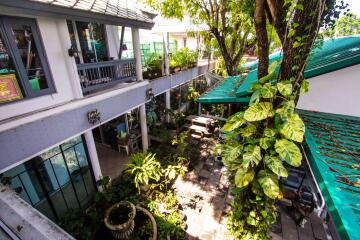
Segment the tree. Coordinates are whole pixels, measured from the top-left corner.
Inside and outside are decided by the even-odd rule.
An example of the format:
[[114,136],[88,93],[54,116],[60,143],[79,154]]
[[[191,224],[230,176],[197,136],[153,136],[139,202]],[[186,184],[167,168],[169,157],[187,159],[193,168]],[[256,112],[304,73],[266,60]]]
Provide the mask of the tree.
[[[299,115],[295,112],[295,107],[300,94],[308,91],[308,82],[304,79],[303,74],[306,61],[315,41],[320,27],[333,24],[334,19],[339,15],[339,11],[344,5],[337,6],[334,0],[255,0],[254,23],[256,31],[259,61],[258,70],[258,81],[251,86],[252,95],[248,107],[228,118],[222,130],[229,133],[228,137],[222,147],[223,162],[233,176],[235,200],[229,218],[230,231],[238,239],[267,239],[268,230],[274,222],[276,215],[275,200],[283,197],[279,186],[278,177],[287,177],[289,167],[300,167],[302,160],[302,154],[298,145],[303,141],[305,126]],[[270,66],[268,57],[270,40],[267,28],[268,22],[274,28],[282,44],[282,62],[273,62]]]
[[186,13],[188,14],[192,22],[199,25],[206,25],[206,29],[205,33],[210,35],[214,39],[216,40],[216,45],[220,52],[225,64],[228,75],[237,75],[240,61],[248,45],[252,43],[254,39],[253,28],[253,5],[251,0],[143,0],[151,7],[160,12],[162,16],[169,18],[175,18],[182,19]]
[[329,28],[324,30],[322,33],[325,37],[331,37],[346,36],[360,34],[360,19],[356,14],[352,13],[347,13],[336,21],[333,28]]

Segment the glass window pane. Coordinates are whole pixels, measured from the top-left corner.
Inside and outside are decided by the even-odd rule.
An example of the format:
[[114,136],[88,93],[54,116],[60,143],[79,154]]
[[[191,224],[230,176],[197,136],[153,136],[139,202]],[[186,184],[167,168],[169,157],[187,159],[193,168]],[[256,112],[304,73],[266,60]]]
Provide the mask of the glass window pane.
[[60,185],[60,186],[64,185],[70,181],[70,178],[66,168],[64,160],[61,154],[59,154],[52,158],[51,159],[52,164],[54,169],[55,174]]
[[22,181],[26,191],[31,199],[32,203],[35,204],[41,200],[40,197],[40,196],[44,195],[42,193],[42,191],[39,197],[39,195],[38,191],[36,189],[33,184],[33,182],[30,177],[29,173],[27,171],[19,175],[19,178],[21,178],[21,182]]
[[105,37],[105,29],[103,24],[99,24],[84,22],[76,22],[77,30],[79,37],[82,55],[83,55],[84,63],[97,62],[106,61],[108,60],[107,53]]
[[26,189],[25,189],[26,187],[22,185],[20,180],[19,177],[20,176],[17,176],[13,178],[12,177],[10,187],[13,189],[19,189],[20,187],[21,191],[20,194],[19,194],[21,198],[27,202],[28,203],[32,205],[32,203],[29,198],[27,194],[26,193]]
[[61,151],[59,146],[57,146],[47,151],[40,155],[41,158],[44,159],[48,159],[56,155],[56,154],[60,154]]
[[70,147],[71,147],[82,141],[81,136],[76,136],[78,137],[75,137],[68,141],[62,144],[61,145],[61,146],[64,151]]
[[77,145],[76,144],[75,149],[79,162],[80,166],[82,168],[88,167],[88,162],[87,158],[83,144],[84,143],[81,143]]
[[12,58],[9,54],[8,50],[3,40],[3,37],[0,32],[0,102],[7,102],[16,100],[22,98],[23,92],[21,91],[21,87],[18,80],[20,78],[17,74],[15,66]]
[[67,210],[69,208],[67,208],[65,200],[59,188],[57,191],[53,192],[50,196],[51,201],[54,206],[56,212],[59,218],[61,218]]
[[78,171],[79,173],[79,167],[76,156],[75,152],[73,148],[70,148],[66,150],[65,149],[64,154],[66,163],[68,167],[69,171],[71,175],[76,174]]
[[11,29],[15,39],[17,47],[19,51],[21,59],[28,77],[30,86],[32,91],[36,92],[48,88],[48,86],[38,50],[37,44],[40,44],[35,42],[33,34],[33,30],[30,24],[18,22],[14,25],[11,21]]
[[34,207],[46,216],[53,221],[56,221],[55,217],[51,208],[48,201],[45,198],[44,200],[38,203],[38,204]]

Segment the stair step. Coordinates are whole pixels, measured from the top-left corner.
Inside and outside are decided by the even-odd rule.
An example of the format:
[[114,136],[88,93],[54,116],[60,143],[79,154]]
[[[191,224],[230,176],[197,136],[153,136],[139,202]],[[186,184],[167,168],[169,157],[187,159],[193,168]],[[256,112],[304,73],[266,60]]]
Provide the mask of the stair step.
[[193,123],[197,124],[196,123],[207,126],[212,124],[213,122],[213,120],[209,118],[202,117],[193,115],[189,115],[186,119],[188,121],[192,123]]
[[192,130],[204,133],[205,134],[209,134],[208,131],[209,130],[205,127],[196,125],[185,124],[184,127],[189,129]]

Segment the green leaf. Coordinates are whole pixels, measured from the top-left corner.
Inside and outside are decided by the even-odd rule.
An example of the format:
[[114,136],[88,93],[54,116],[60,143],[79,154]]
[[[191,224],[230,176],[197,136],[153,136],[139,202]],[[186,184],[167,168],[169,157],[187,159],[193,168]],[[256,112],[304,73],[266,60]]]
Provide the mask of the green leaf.
[[295,104],[293,100],[288,100],[290,101],[285,101],[282,103],[280,108],[276,109],[276,113],[278,113],[280,115],[281,119],[286,119],[294,113],[295,108]]
[[264,161],[267,166],[271,171],[277,175],[282,177],[286,177],[288,176],[288,172],[284,166],[283,165],[281,160],[277,157],[273,156],[268,156],[268,155],[264,157]]
[[287,119],[285,123],[281,126],[280,131],[281,134],[288,139],[298,142],[302,142],[305,131],[305,126],[302,120],[299,116],[298,114],[294,113]]
[[275,145],[275,150],[283,160],[287,162],[290,165],[295,167],[299,167],[301,165],[302,155],[299,149],[296,145],[296,144],[286,139],[282,139],[280,140],[276,140]]
[[251,84],[250,90],[253,92],[261,88],[262,86],[259,82],[255,82]]
[[293,48],[297,48],[300,47],[301,43],[297,41],[295,41],[293,45]]
[[292,91],[292,84],[290,83],[279,82],[278,84],[277,82],[277,89],[279,90],[280,94],[286,97],[291,95]]
[[276,175],[268,171],[264,170],[260,170],[257,176],[257,179],[265,194],[266,195],[270,198],[272,199],[276,199],[278,196],[280,192],[279,186],[278,184],[278,180]]
[[270,116],[273,116],[273,107],[272,103],[268,102],[259,102],[261,103],[254,104],[250,106],[246,111],[245,109],[244,118],[245,120],[250,121],[257,121],[265,119]]
[[309,82],[307,80],[303,80],[301,83],[300,94],[304,94],[304,93],[308,92],[309,88]]
[[261,149],[262,147],[265,151],[266,150],[271,147],[274,143],[275,142],[275,138],[273,137],[263,137],[265,138],[260,138],[260,142],[259,142]]
[[276,87],[271,85],[270,83],[266,83],[261,89],[260,92],[262,97],[265,98],[272,98],[275,94],[277,90],[277,88]]
[[247,215],[246,222],[246,223],[250,225],[255,226],[257,225],[256,219],[249,215],[248,217]]
[[244,128],[240,129],[239,133],[244,137],[249,137],[256,133],[257,131],[257,129],[255,125],[254,124],[250,124],[248,125]]
[[260,100],[260,90],[256,90],[256,92],[255,90],[251,96],[249,103],[249,105],[251,105],[255,103],[258,103]]
[[241,126],[246,122],[244,118],[243,119],[244,113],[245,112],[239,112],[229,117],[226,123],[223,127],[222,130],[226,132],[228,132],[232,131],[237,128]]
[[235,185],[240,188],[241,188],[245,187],[251,183],[255,176],[255,173],[253,169],[252,168],[248,169],[250,170],[240,169],[236,172],[235,179]]
[[290,38],[295,35],[295,29],[291,29],[288,34],[288,38]]
[[262,158],[261,154],[261,150],[259,146],[255,146],[252,151],[246,152],[243,155],[243,161],[242,166],[246,169],[248,169],[250,167],[254,167],[258,165]]
[[295,22],[292,24],[293,28],[297,28],[299,25],[300,24]]
[[304,10],[304,6],[301,4],[297,4],[295,7],[295,9],[303,11]]
[[237,142],[229,142],[223,145],[222,146],[222,160],[225,166],[231,171],[237,170],[237,169],[241,167],[242,159],[241,157],[240,157],[243,151],[243,145]]
[[264,194],[262,189],[257,179],[254,179],[251,184],[251,189],[254,194],[261,196],[263,196],[263,194]]
[[269,128],[265,128],[264,133],[265,136],[268,137],[274,137],[276,134],[276,130],[274,129]]

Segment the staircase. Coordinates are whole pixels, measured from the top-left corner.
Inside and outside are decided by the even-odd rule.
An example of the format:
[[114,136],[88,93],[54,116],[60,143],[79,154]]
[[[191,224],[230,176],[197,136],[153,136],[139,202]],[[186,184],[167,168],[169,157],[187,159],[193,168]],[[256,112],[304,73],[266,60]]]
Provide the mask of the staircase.
[[207,137],[211,136],[212,133],[211,128],[213,126],[214,122],[211,118],[202,117],[193,115],[189,115],[186,119],[186,123],[187,122],[184,126],[185,128],[189,130],[190,136],[196,139],[200,139],[203,137]]

